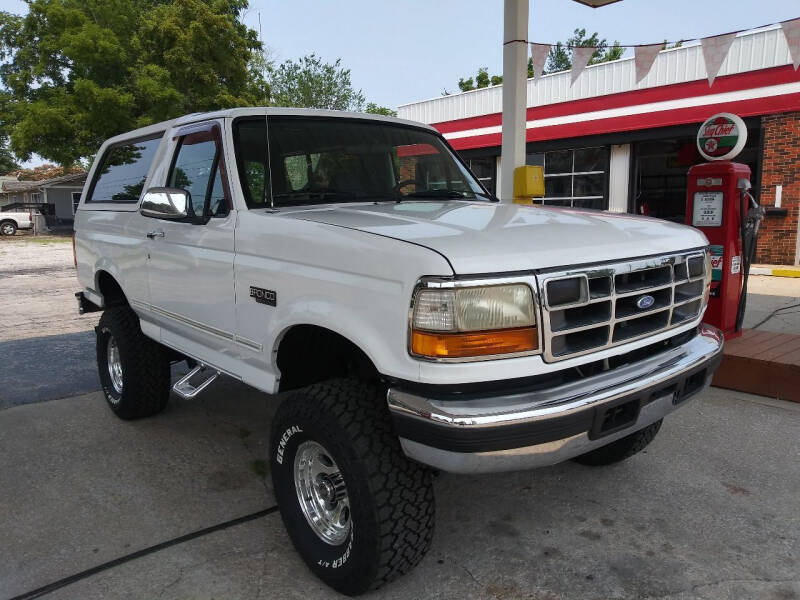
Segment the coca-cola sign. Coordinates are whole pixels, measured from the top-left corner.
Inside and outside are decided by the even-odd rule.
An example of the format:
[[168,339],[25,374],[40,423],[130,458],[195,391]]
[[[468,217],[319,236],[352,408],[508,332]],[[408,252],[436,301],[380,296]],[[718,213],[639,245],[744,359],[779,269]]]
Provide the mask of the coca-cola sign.
[[707,119],[701,126],[697,136],[697,146],[700,153],[705,159],[714,161],[723,160],[730,160],[740,153],[746,143],[747,135],[747,129],[742,119],[736,115],[729,113],[719,113]]

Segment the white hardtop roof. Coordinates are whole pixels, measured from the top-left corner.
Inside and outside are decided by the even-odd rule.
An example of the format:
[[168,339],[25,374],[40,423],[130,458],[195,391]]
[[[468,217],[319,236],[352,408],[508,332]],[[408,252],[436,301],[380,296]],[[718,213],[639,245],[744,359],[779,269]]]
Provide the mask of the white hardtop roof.
[[407,125],[427,129],[438,134],[436,129],[421,122],[367,113],[341,111],[333,110],[279,107],[245,107],[220,110],[202,113],[192,113],[175,119],[164,121],[121,134],[107,140],[107,145],[131,139],[147,137],[163,132],[173,127],[211,119],[220,119],[262,115],[271,116],[296,116],[338,118],[367,120]]

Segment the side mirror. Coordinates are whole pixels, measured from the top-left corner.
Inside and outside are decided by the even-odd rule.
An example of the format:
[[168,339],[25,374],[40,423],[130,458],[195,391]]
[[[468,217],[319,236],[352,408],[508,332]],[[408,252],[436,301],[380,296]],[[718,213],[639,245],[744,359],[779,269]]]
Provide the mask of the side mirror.
[[145,194],[139,209],[141,215],[148,217],[170,220],[182,220],[187,218],[190,204],[190,195],[186,190],[174,188],[163,188],[156,187],[148,189]]

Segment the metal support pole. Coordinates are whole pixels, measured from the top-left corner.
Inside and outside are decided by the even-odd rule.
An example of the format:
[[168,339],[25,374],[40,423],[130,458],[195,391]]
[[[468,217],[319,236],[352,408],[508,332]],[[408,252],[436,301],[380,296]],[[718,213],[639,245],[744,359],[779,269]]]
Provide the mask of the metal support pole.
[[501,185],[500,198],[502,202],[513,202],[513,175],[515,168],[525,165],[527,70],[528,48],[527,42],[529,10],[529,0],[504,0],[504,26],[503,71],[501,171],[500,181]]

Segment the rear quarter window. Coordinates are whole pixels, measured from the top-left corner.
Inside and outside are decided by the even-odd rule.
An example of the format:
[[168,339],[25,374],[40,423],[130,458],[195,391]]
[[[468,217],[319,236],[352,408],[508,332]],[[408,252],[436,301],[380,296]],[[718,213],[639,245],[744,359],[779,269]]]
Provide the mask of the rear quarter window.
[[129,203],[137,203],[141,194],[149,169],[163,134],[159,134],[155,137],[116,144],[108,148],[101,158],[101,162],[96,172],[86,202]]

